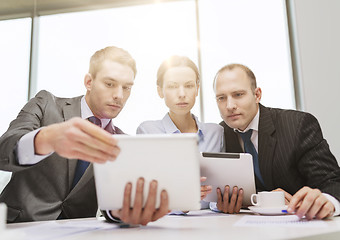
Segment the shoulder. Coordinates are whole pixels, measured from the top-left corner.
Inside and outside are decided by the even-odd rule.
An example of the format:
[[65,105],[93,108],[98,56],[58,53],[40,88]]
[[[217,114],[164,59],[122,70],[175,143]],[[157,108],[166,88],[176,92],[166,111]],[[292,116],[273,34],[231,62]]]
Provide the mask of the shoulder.
[[219,139],[223,138],[224,132],[224,130],[222,126],[218,124],[214,123],[201,123],[201,129],[203,134],[208,141],[211,141],[208,139]]
[[211,132],[223,132],[223,127],[221,125],[214,123],[201,123],[204,128],[204,130]]
[[295,110],[287,109],[273,108],[265,107],[261,110],[265,115],[267,111],[272,117],[275,122],[278,122],[296,124],[301,123],[301,121],[313,122],[317,122],[317,120],[315,116],[314,117],[311,113]]
[[162,121],[160,120],[148,120],[150,121],[145,121],[140,124],[137,129],[137,134],[144,134],[161,133],[165,133],[164,126],[163,128]]
[[68,98],[58,97],[51,93],[51,92],[44,90],[42,90],[38,92],[33,99],[36,99],[41,101],[56,102],[54,103],[63,102],[68,102],[72,103],[74,101],[80,101],[83,96],[79,96],[72,98]]

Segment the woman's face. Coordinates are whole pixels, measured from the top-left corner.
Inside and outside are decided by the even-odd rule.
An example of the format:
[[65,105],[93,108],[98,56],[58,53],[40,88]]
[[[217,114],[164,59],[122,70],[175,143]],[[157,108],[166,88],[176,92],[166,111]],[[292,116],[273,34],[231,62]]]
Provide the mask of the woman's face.
[[177,114],[186,114],[190,112],[195,103],[196,96],[198,95],[198,87],[196,79],[196,75],[194,71],[190,68],[181,66],[172,68],[166,71],[163,77],[163,87],[158,87],[158,92],[159,96],[165,100],[165,103],[171,112]]

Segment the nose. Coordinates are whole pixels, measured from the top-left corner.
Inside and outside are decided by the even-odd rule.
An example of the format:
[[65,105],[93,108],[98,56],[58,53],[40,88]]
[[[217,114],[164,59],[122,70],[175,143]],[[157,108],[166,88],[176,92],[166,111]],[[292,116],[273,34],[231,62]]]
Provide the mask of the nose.
[[236,109],[237,107],[235,101],[232,99],[228,99],[227,101],[227,105],[226,106],[227,110],[232,111]]
[[178,89],[178,95],[180,98],[184,98],[186,95],[186,94],[185,90],[183,86],[180,86]]
[[123,99],[123,87],[121,86],[117,86],[119,87],[116,87],[114,92],[113,97],[115,100],[120,99],[118,100]]

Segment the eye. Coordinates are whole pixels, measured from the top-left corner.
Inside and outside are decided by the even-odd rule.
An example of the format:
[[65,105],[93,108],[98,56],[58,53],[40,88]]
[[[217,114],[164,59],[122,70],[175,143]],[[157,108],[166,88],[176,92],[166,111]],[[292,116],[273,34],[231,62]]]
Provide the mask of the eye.
[[219,102],[222,102],[226,100],[226,97],[222,96],[220,96],[215,99]]
[[132,86],[123,86],[123,90],[126,91],[131,91]]
[[235,97],[240,97],[244,95],[244,93],[237,93],[236,92]]
[[187,88],[194,88],[196,86],[193,84],[188,84],[184,86]]
[[177,87],[174,85],[167,85],[166,88],[171,89],[175,89]]

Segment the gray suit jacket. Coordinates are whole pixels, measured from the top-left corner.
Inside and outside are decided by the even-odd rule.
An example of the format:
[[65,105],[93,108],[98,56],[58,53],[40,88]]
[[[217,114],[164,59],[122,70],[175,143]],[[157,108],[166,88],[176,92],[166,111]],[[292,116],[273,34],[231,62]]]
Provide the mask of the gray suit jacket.
[[[81,116],[81,96],[74,98],[58,98],[46,91],[41,91],[23,107],[18,116],[10,125],[8,130],[0,139],[0,169],[13,172],[12,178],[0,196],[0,202],[5,202],[8,207],[8,222],[15,222],[53,220],[57,219],[60,215],[64,218],[69,218],[92,217],[96,215],[97,207],[97,202],[94,181],[92,163],[87,169],[81,179],[72,190],[71,187],[75,171],[77,160],[64,158],[55,153],[36,164],[23,166],[18,164],[16,153],[16,145],[20,138],[27,133],[41,127],[65,121],[77,116]],[[121,132],[117,127],[119,133],[123,133]]]
[[[336,198],[340,201],[340,169],[336,160],[330,151],[329,146],[323,137],[320,126],[316,118],[308,113],[290,110],[285,110],[273,108],[268,108],[260,105],[259,133],[258,140],[258,151],[260,170],[266,187],[262,186],[260,182],[256,179],[256,187],[258,191],[265,190],[272,190],[277,188],[281,188],[292,194],[298,191],[301,187],[306,186],[319,189],[323,192],[328,193]],[[226,152],[243,152],[239,142],[237,134],[223,122],[220,123],[224,128]]]

